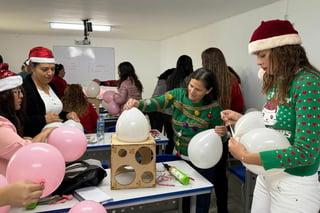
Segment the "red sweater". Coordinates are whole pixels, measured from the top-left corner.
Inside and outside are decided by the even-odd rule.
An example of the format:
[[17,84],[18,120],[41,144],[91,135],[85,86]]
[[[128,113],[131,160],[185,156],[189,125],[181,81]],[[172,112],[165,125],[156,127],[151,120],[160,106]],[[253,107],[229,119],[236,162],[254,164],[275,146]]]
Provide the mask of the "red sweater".
[[231,99],[231,110],[233,110],[241,113],[244,109],[244,102],[242,92],[239,84],[236,78],[234,76],[232,84]]
[[87,133],[93,133],[95,131],[98,117],[96,110],[94,108],[91,103],[88,103],[88,113],[84,116],[80,117],[80,122]]
[[60,77],[55,75],[52,80],[51,82],[54,84],[57,90],[59,98],[63,97],[64,93],[64,89],[65,90],[67,86],[67,82],[64,79]]

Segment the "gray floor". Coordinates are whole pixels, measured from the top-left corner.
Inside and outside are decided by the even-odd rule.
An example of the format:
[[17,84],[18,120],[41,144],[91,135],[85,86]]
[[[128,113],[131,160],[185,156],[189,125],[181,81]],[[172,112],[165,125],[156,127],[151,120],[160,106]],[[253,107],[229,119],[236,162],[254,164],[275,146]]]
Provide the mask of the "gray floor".
[[[242,183],[239,179],[232,174],[230,173],[228,173],[229,190],[228,197],[228,207],[229,213],[243,213],[243,199],[242,192],[243,188]],[[212,194],[211,205],[209,213],[216,213],[217,211],[215,203],[215,196],[214,191]]]

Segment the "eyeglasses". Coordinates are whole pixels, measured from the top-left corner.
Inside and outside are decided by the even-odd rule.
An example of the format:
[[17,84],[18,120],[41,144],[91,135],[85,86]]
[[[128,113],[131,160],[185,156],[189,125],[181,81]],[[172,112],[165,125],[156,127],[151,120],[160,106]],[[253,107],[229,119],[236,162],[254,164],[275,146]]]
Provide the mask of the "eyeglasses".
[[19,96],[24,93],[22,91],[19,87],[19,89],[14,89],[12,90],[13,94],[15,94]]

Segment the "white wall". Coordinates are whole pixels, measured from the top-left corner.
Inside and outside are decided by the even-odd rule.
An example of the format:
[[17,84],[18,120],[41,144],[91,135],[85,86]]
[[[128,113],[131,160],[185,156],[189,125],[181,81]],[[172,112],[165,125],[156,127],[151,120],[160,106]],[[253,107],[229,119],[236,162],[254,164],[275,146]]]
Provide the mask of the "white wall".
[[[171,38],[160,42],[133,40],[123,40],[96,38],[91,38],[92,46],[101,47],[111,47],[115,48],[115,62],[116,66],[124,60],[132,62],[136,69],[136,71],[145,88],[143,95],[144,98],[150,97],[153,91],[158,75],[166,69],[176,66],[176,61],[180,55],[186,54],[192,57],[195,69],[201,67],[201,52],[205,49],[212,46],[220,48],[224,53],[228,63],[231,66],[239,73],[243,81],[242,87],[247,108],[261,108],[265,97],[260,94],[261,83],[257,78],[257,73],[258,67],[255,63],[255,57],[248,55],[247,48],[248,42],[253,31],[260,24],[261,20],[278,19],[284,19],[287,10],[288,19],[294,23],[301,36],[310,60],[314,65],[320,68],[319,52],[320,48],[320,44],[319,40],[320,36],[319,24],[320,16],[319,10],[320,6],[320,0],[282,0],[273,4],[244,13],[224,20]],[[39,36],[7,34],[0,34],[0,51],[10,65],[12,71],[19,72],[21,64],[27,57],[30,49],[35,46],[44,46],[50,48],[54,45],[68,45],[72,46],[74,42],[75,37],[43,36]]]
[[257,70],[260,68],[255,64],[256,60],[255,56],[248,55],[247,46],[252,33],[260,24],[261,20],[279,19],[283,19],[286,13],[290,21],[294,22],[294,26],[299,32],[303,41],[303,45],[306,49],[311,63],[320,68],[319,52],[320,48],[320,41],[319,43],[320,34],[319,25],[320,15],[318,11],[320,7],[320,0],[290,0],[286,1],[282,0],[273,4],[238,15],[193,31],[173,37],[169,39],[162,41],[160,53],[161,57],[161,70],[164,70],[174,65],[178,57],[184,53],[192,57],[195,69],[201,67],[201,52],[209,47],[218,47],[224,52],[227,62],[231,66],[238,72],[242,80],[242,87],[244,95],[246,107],[250,108],[254,107],[260,109],[264,100],[264,96],[260,94],[261,86],[261,82],[257,77]]
[[[121,40],[97,38],[91,38],[91,46],[96,47],[113,47],[115,50],[115,68],[117,69],[118,64],[124,61],[129,61],[134,65],[136,72],[144,87],[143,97],[146,98],[151,96],[157,80],[157,76],[160,71],[160,57],[159,52],[160,46],[160,42],[136,40]],[[28,35],[0,34],[0,51],[5,61],[10,65],[9,69],[15,72],[20,72],[20,68],[24,60],[28,58],[29,50],[36,46],[43,46],[51,49],[55,45],[73,46],[75,38],[71,37],[48,36]],[[117,70],[115,70],[115,76],[117,76]],[[105,81],[109,79],[101,79]]]

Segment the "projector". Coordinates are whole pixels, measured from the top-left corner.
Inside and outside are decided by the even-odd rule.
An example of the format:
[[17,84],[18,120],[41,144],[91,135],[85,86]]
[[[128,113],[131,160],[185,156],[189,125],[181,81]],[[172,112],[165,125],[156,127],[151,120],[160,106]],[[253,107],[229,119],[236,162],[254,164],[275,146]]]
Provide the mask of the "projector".
[[75,45],[91,45],[91,43],[89,39],[86,39],[82,40],[75,40]]

